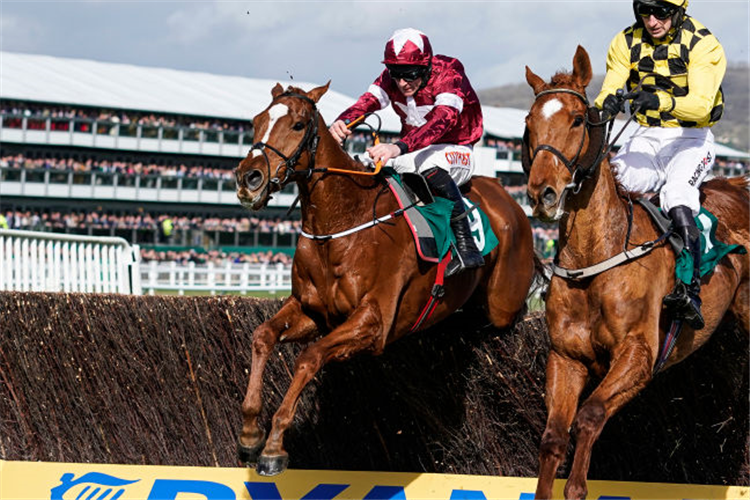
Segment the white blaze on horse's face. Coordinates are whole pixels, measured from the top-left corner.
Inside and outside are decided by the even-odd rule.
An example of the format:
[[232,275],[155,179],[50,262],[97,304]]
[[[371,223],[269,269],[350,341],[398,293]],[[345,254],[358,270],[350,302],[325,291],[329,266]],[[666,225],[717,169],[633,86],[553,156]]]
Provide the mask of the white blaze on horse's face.
[[[543,106],[541,112],[544,119],[548,121],[554,114],[561,110],[563,106],[560,100],[556,99],[551,99],[546,102]],[[556,156],[552,156],[556,167],[559,163]]]
[[561,110],[563,106],[561,102],[557,99],[551,99],[544,104],[541,111],[543,116],[545,120],[549,120],[554,114]]
[[[261,141],[263,143],[267,143],[268,140],[275,125],[278,120],[289,113],[289,108],[285,104],[277,103],[271,107],[268,111],[269,119],[268,125],[265,133]],[[257,149],[253,151],[253,158],[261,154],[261,150]]]

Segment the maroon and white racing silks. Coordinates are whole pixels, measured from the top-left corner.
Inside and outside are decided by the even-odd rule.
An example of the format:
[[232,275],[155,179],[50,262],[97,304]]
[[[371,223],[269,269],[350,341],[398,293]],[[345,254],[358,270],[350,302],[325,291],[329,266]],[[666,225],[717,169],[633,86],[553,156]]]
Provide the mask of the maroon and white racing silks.
[[441,55],[432,56],[432,68],[427,85],[419,90],[413,97],[405,97],[399,90],[386,68],[357,102],[341,114],[338,119],[347,122],[351,121],[366,113],[383,109],[390,104],[401,120],[402,126],[400,142],[405,144],[409,153],[433,144],[448,144],[473,145],[481,138],[483,131],[483,118],[479,100],[466,75],[462,64],[457,59]]

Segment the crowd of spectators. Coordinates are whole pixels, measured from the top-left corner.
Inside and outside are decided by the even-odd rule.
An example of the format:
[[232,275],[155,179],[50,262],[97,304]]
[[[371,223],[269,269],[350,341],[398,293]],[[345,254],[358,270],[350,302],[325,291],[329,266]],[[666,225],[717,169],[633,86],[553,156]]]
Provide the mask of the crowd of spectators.
[[[165,221],[169,221],[170,230],[176,232],[180,231],[219,232],[230,233],[243,232],[248,233],[252,232],[286,234],[299,234],[301,227],[301,221],[281,218],[243,217],[209,217],[143,213],[127,214],[109,214],[95,211],[45,212],[8,210],[3,213],[7,228],[51,232],[83,232],[87,229],[145,230],[160,234],[158,241],[165,243],[170,243],[169,235],[164,235]],[[179,262],[190,262],[203,263],[219,254],[221,261],[261,263],[278,262],[287,263],[291,262],[287,255],[273,252],[225,255],[213,250],[206,253],[191,251],[180,252],[152,250],[142,250],[143,260],[175,260]],[[535,247],[544,260],[550,260],[554,255],[554,244],[558,236],[558,227],[534,223],[533,228]],[[511,187],[511,191],[526,192],[524,187]],[[195,243],[200,246],[203,240],[199,238]]]
[[[108,109],[77,106],[64,106],[49,104],[4,100],[0,105],[0,112],[6,115],[9,121],[6,126],[12,127],[10,120],[20,120],[24,117],[29,118],[43,119],[50,118],[54,119],[52,124],[53,130],[68,130],[70,120],[82,120],[103,122],[127,125],[144,125],[156,127],[181,127],[193,129],[221,131],[233,131],[240,132],[252,129],[252,123],[248,121],[169,114],[159,114],[117,109]],[[40,127],[39,123],[32,122],[27,125],[31,128]]]
[[292,257],[286,253],[269,251],[244,253],[235,251],[227,252],[220,250],[210,250],[206,252],[199,252],[193,249],[177,251],[173,250],[144,249],[140,250],[142,262],[175,262],[179,265],[186,265],[192,262],[196,265],[205,265],[210,262],[217,266],[224,266],[228,263],[237,264],[276,264],[291,265]]
[[151,163],[121,161],[101,159],[102,160],[67,158],[31,158],[21,154],[0,156],[0,167],[11,168],[21,168],[29,170],[44,170],[110,173],[133,176],[138,175],[145,176],[156,175],[164,177],[204,178],[228,180],[234,180],[233,170],[199,165],[188,166],[184,164],[162,165]]
[[515,153],[520,153],[521,149],[521,145],[520,141],[507,140],[498,138],[491,138],[489,137],[484,139],[485,146],[494,148],[500,151],[511,151]]
[[60,232],[73,229],[140,229],[158,231],[163,230],[165,220],[169,219],[173,231],[199,229],[204,231],[237,232],[251,232],[287,234],[300,232],[301,225],[300,221],[280,218],[246,217],[210,217],[161,214],[155,215],[145,212],[129,214],[111,214],[95,211],[71,211],[67,212],[55,211],[47,212],[8,210],[3,213],[9,229]]
[[532,231],[534,239],[534,245],[537,252],[543,262],[551,262],[555,255],[559,233],[557,225],[535,224],[532,225]]
[[747,175],[749,172],[747,163],[736,160],[729,160],[717,158],[714,165],[713,170],[715,173],[729,177],[732,176]]

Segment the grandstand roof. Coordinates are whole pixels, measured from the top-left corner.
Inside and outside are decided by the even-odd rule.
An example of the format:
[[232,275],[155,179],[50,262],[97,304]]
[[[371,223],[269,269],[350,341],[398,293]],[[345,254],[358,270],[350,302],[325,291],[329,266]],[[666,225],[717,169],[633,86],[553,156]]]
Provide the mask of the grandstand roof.
[[[277,81],[188,71],[38,55],[0,52],[0,99],[18,100],[188,115],[248,120],[267,107],[270,102],[270,92]],[[354,99],[330,89],[321,99],[320,108],[324,117],[331,120],[353,103]],[[391,111],[391,117],[384,115],[384,123],[397,132],[400,128],[396,115]],[[319,85],[307,82],[286,81],[281,83],[285,86],[292,84],[308,91]]]
[[[211,117],[248,120],[267,107],[270,101],[270,92],[277,81],[188,71],[38,55],[0,52],[0,99],[18,100]],[[485,133],[499,138],[520,139],[524,133],[526,110],[483,106]],[[356,99],[330,89],[318,103],[323,116],[330,122]],[[379,112],[383,122],[381,131],[395,133],[400,132],[400,121],[391,108]],[[750,154],[717,144],[717,155],[735,158],[750,158]],[[307,91],[321,84],[286,81],[282,85],[293,84]],[[630,135],[627,129],[617,144],[621,143]],[[624,122],[618,122],[613,130],[618,131]]]

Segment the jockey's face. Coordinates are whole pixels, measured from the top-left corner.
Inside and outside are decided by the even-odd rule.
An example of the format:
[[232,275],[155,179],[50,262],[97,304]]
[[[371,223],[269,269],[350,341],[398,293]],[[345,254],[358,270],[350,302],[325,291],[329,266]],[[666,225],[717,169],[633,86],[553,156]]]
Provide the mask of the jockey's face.
[[422,85],[424,81],[428,76],[428,71],[427,67],[419,65],[403,65],[387,64],[389,74],[399,90],[405,97],[413,96],[419,89]]
[[672,26],[672,18],[668,17],[665,19],[660,19],[652,14],[647,16],[641,16],[642,21],[645,28],[651,37],[655,39],[660,39],[668,33]]
[[414,95],[419,89],[422,84],[424,78],[422,77],[412,81],[407,81],[401,78],[394,80],[400,92],[406,97],[410,97]]

